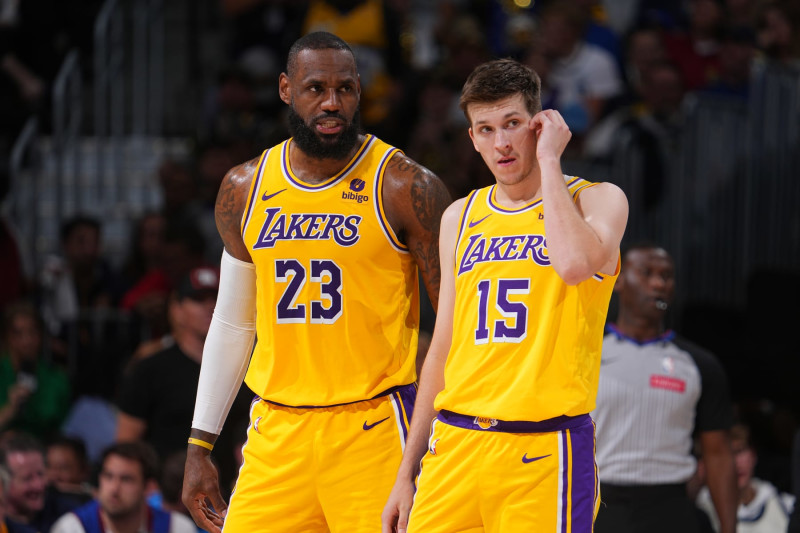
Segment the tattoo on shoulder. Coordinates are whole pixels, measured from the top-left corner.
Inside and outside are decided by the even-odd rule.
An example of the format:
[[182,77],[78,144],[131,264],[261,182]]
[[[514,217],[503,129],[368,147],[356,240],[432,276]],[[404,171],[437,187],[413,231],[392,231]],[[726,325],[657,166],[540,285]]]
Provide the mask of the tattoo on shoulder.
[[254,159],[231,169],[226,175],[223,180],[216,200],[215,211],[217,226],[224,240],[227,233],[233,231],[238,233],[249,187],[258,163],[258,159]]
[[444,184],[428,170],[420,166],[415,166],[411,168],[414,175],[411,184],[411,197],[413,210],[418,220],[423,227],[438,228],[444,211],[451,202],[450,196]]

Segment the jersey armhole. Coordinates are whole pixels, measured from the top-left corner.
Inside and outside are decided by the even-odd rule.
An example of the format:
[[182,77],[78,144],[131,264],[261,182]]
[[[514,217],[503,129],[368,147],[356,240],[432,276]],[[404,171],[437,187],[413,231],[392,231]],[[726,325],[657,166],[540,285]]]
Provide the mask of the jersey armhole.
[[377,168],[374,181],[374,194],[375,200],[374,204],[377,218],[385,236],[392,246],[399,252],[408,253],[409,248],[400,241],[386,216],[384,207],[383,188],[385,173],[389,160],[396,154],[404,152],[394,147],[390,147],[383,155]]
[[251,182],[247,198],[247,207],[243,213],[240,227],[243,239],[253,210],[254,206],[257,200],[257,193],[260,189],[260,184],[263,173],[264,166],[271,149],[268,149],[263,152],[258,165]]

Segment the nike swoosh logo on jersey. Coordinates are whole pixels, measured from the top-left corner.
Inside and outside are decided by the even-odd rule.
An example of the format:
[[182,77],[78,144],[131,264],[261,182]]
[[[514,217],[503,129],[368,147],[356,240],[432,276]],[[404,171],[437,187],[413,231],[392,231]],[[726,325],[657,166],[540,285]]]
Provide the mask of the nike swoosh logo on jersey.
[[285,191],[287,189],[284,189],[269,195],[265,192],[262,197],[262,201],[266,201],[280,193]]
[[470,221],[468,225],[469,227],[470,228],[471,228],[477,225],[483,221],[491,215],[491,214],[492,213],[488,214],[484,217],[476,221]]
[[363,430],[369,430],[385,421],[389,419],[389,417],[387,417],[383,419],[376,422],[372,424],[369,424],[365,421],[363,425]]
[[546,455],[537,457],[528,458],[526,453],[524,454],[522,458],[522,462],[527,464],[550,456],[551,454]]

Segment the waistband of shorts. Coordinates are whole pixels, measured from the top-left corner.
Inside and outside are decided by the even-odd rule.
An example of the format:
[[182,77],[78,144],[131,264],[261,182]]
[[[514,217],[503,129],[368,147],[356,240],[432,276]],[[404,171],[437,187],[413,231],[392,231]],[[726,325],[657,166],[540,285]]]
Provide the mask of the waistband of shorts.
[[565,415],[537,422],[527,421],[506,421],[460,414],[445,410],[440,410],[437,416],[438,420],[449,425],[466,429],[508,433],[542,433],[553,432],[576,428],[591,422],[590,414],[585,414],[572,417]]
[[348,402],[325,405],[293,405],[285,404],[269,400],[264,398],[259,398],[262,400],[273,405],[290,408],[309,409],[319,409],[351,405],[384,397],[392,394],[395,392],[403,392],[411,390],[417,387],[416,383],[411,383],[411,384],[396,386],[386,390],[370,398]]

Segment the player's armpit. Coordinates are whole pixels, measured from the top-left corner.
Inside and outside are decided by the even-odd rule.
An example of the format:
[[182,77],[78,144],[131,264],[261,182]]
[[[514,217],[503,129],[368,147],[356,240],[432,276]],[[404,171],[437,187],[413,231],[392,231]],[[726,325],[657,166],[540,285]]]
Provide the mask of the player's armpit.
[[432,172],[401,153],[396,153],[387,166],[383,187],[383,201],[387,218],[398,238],[407,245],[418,266],[434,309],[437,307],[441,272],[439,261],[439,232],[442,214],[452,201],[449,193],[443,182]]
[[243,241],[241,229],[242,218],[246,207],[251,184],[261,158],[256,158],[237,166],[228,171],[221,184],[217,197],[215,207],[215,216],[217,229],[223,241],[225,248],[232,257],[244,261],[253,262]]

